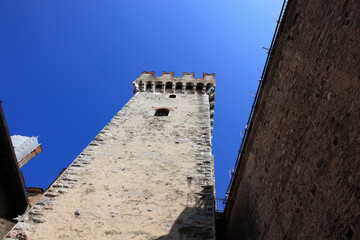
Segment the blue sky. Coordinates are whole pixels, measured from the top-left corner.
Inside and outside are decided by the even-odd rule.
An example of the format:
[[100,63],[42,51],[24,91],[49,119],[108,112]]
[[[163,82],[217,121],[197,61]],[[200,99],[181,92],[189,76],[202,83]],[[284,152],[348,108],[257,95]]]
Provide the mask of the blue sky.
[[195,72],[195,77],[202,77],[202,72],[215,73],[217,83],[215,104],[213,150],[215,158],[216,190],[218,197],[224,197],[229,180],[229,169],[233,169],[241,139],[239,132],[244,129],[253,99],[249,91],[256,91],[258,83],[266,58],[266,51],[261,47],[269,47],[283,0],[230,1],[200,0],[134,0],[130,1],[112,0],[36,0],[30,1],[0,0],[0,95],[11,135],[17,134],[29,136],[38,135],[44,151],[34,158],[22,168],[27,186],[47,187],[63,168],[67,167],[109,121],[133,95],[132,81],[143,71],[154,71],[157,76],[163,71],[174,71],[176,76],[181,76],[183,72]]

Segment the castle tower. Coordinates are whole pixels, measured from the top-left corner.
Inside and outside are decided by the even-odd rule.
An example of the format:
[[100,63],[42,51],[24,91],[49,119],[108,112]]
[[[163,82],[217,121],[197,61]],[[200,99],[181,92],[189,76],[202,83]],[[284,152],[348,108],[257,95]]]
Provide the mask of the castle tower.
[[17,238],[27,235],[28,239],[209,239],[215,239],[214,200],[214,171],[211,141],[214,109],[215,84],[214,74],[204,74],[203,78],[195,78],[193,73],[184,73],[182,77],[175,77],[173,72],[163,74],[159,77],[154,76],[154,72],[144,72],[133,82],[135,95],[114,117],[87,147],[45,193],[43,197],[24,215],[7,237]]

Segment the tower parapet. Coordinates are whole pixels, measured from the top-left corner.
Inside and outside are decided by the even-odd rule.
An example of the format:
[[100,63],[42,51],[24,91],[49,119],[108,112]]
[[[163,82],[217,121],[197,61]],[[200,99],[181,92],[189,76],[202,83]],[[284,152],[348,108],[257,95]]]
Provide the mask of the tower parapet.
[[213,122],[215,99],[215,89],[216,85],[215,80],[215,73],[203,73],[203,78],[195,78],[194,72],[188,73],[184,71],[182,77],[175,77],[173,72],[162,72],[162,76],[155,76],[155,72],[153,71],[148,72],[144,71],[133,83],[134,89],[134,94],[138,92],[160,93],[177,94],[207,94],[209,97],[210,117],[211,121],[211,125],[213,126]]
[[203,73],[203,78],[195,78],[194,72],[188,73],[184,72],[182,77],[174,77],[174,72],[163,72],[161,76],[157,77],[153,71],[149,72],[144,71],[133,83],[134,87],[134,93],[139,92],[149,92],[172,93],[199,94],[215,95],[215,73],[207,74],[209,73]]

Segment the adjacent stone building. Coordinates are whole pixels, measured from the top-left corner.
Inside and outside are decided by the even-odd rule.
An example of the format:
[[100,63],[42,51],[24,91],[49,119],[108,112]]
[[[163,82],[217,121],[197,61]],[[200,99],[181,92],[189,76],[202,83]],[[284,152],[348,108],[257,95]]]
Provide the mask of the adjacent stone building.
[[293,0],[288,3],[271,56],[249,130],[224,214],[225,239],[360,239],[360,104],[360,1]]
[[9,238],[46,239],[215,239],[214,202],[214,168],[211,141],[214,109],[215,83],[214,74],[204,74],[204,78],[195,78],[193,73],[184,73],[182,77],[175,77],[173,72],[163,73],[161,77],[154,76],[154,72],[144,72],[134,82],[134,96],[114,117],[67,169],[50,187],[31,209],[19,219],[20,221],[8,235]]

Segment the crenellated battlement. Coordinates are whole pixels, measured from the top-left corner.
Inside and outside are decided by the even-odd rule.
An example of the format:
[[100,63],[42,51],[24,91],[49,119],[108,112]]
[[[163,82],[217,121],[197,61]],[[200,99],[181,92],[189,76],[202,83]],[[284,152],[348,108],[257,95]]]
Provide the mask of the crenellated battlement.
[[215,95],[215,73],[203,73],[203,78],[195,78],[194,72],[189,73],[185,72],[183,73],[182,77],[175,77],[173,72],[162,72],[162,75],[158,77],[156,76],[154,71],[148,72],[144,71],[133,83],[134,87],[134,93],[139,92],[148,92],[171,93],[199,94]]
[[213,121],[215,98],[215,89],[216,85],[215,80],[215,73],[203,73],[203,78],[195,78],[195,73],[193,72],[188,73],[184,71],[182,77],[175,77],[173,72],[162,72],[161,76],[157,77],[154,71],[147,72],[145,71],[133,82],[134,90],[134,94],[138,92],[160,93],[177,94],[207,94],[209,97],[209,102],[211,125],[213,125]]

